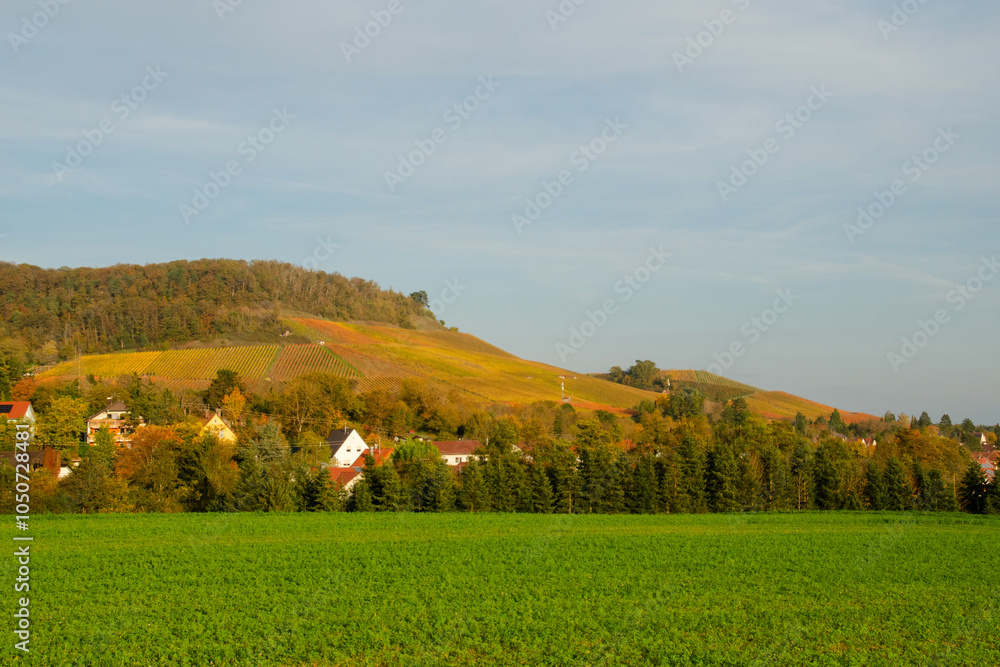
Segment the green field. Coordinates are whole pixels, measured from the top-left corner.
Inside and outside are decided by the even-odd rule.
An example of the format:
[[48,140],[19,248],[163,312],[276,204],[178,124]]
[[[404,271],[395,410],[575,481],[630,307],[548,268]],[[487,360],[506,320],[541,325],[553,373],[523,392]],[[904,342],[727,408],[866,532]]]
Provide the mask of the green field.
[[[34,554],[31,563],[31,656],[16,656],[10,631],[4,648],[5,664],[44,665],[763,665],[1000,665],[996,630],[1000,615],[998,518],[957,515],[815,513],[771,515],[627,516],[374,514],[53,516],[33,518]],[[11,625],[15,558],[3,558],[5,615]]]

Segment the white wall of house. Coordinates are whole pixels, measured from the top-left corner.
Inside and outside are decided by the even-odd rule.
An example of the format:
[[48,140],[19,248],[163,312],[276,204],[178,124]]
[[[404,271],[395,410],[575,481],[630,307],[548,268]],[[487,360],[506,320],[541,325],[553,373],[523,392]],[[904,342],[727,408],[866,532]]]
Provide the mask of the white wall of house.
[[346,440],[337,449],[334,453],[335,467],[350,467],[358,457],[364,454],[369,448],[361,437],[356,431],[352,431]]

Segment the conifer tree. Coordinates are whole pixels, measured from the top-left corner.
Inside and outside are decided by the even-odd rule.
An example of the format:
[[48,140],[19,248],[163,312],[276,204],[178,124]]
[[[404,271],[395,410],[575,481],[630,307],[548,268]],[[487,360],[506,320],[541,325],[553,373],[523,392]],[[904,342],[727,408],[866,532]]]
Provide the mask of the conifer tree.
[[707,484],[709,495],[709,508],[715,512],[736,512],[742,509],[739,499],[739,467],[736,453],[732,445],[726,444],[721,444],[708,454],[708,465]]
[[964,511],[975,514],[981,514],[986,512],[989,492],[989,485],[985,475],[979,463],[973,459],[969,464],[961,482],[959,501]]
[[913,494],[911,484],[904,471],[898,459],[891,457],[887,462],[883,474],[886,496],[885,509],[893,511],[900,511],[912,509],[913,505]]
[[832,457],[832,453],[828,446],[819,446],[814,459],[813,473],[814,481],[814,501],[817,507],[822,510],[835,510],[840,508],[843,501],[841,494],[841,480],[840,473]]
[[653,458],[648,455],[641,455],[630,472],[630,477],[628,487],[627,502],[630,512],[638,514],[652,514],[657,512],[659,492],[656,471]]
[[881,472],[874,461],[869,461],[867,465],[866,474],[866,482],[864,490],[864,494],[868,509],[877,511],[885,509],[886,501],[886,492]]
[[531,467],[530,477],[532,508],[533,512],[538,513],[547,514],[552,513],[554,496],[551,484],[548,476],[543,466],[536,464]]

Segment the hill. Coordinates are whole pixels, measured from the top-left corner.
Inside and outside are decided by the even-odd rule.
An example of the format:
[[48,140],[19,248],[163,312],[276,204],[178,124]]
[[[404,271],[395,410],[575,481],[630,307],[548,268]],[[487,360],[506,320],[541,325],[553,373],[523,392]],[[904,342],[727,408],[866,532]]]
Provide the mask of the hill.
[[484,402],[527,403],[546,400],[561,401],[561,382],[575,405],[619,411],[630,408],[653,394],[539,363],[522,360],[469,334],[444,330],[417,330],[379,323],[344,323],[312,318],[291,318],[280,320],[292,339],[313,341],[305,344],[277,345],[245,345],[229,347],[89,355],[55,365],[37,376],[41,383],[65,381],[89,375],[99,378],[133,373],[174,388],[203,389],[221,368],[236,370],[257,390],[311,371],[327,371],[349,379],[358,391],[397,388],[405,378],[419,378],[453,389],[471,399]]
[[282,330],[281,313],[299,311],[334,320],[363,320],[411,327],[413,318],[430,314],[418,300],[381,288],[374,282],[316,271],[281,262],[207,259],[144,265],[117,265],[112,267],[43,269],[35,266],[0,263],[0,323],[8,350],[15,340],[32,360],[50,361],[74,357],[78,351],[91,354],[133,348],[147,348],[226,336],[253,342],[277,342]]
[[[622,412],[658,394],[607,381],[602,377],[583,374],[519,358],[469,334],[435,328],[432,322],[416,320],[421,327],[409,329],[383,323],[346,323],[315,318],[297,317],[280,319],[284,340],[303,341],[290,344],[247,345],[92,355],[59,364],[38,375],[41,383],[66,381],[90,374],[98,379],[134,373],[173,388],[204,389],[219,369],[236,370],[258,391],[311,371],[326,371],[348,379],[358,392],[397,389],[405,378],[419,378],[454,391],[473,401],[525,404],[541,401],[561,401],[564,392],[576,406]],[[674,370],[662,372],[674,388],[686,385],[697,389],[719,403],[742,396],[754,412],[770,418],[791,419],[800,411],[811,419],[832,414],[833,408],[781,392],[765,391],[702,371]],[[846,422],[870,416],[844,413]]]

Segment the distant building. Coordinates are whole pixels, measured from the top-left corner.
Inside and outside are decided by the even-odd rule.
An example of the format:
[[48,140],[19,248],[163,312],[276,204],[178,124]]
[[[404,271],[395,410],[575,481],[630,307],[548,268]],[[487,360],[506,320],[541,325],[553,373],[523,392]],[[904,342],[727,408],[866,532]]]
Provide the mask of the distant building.
[[208,433],[214,434],[220,441],[232,443],[237,441],[237,436],[225,421],[216,413],[212,413],[208,416],[199,420],[202,425],[202,429],[199,433],[199,437]]
[[457,466],[460,464],[467,463],[474,457],[473,453],[477,448],[481,448],[482,444],[476,440],[470,440],[468,441],[441,441],[433,443],[440,453],[443,460],[450,466]]
[[990,451],[994,451],[995,447],[989,443],[989,441],[985,433],[977,432],[973,434],[974,441],[980,446],[980,450],[986,452]]
[[[63,465],[61,461],[61,451],[48,447],[41,451],[33,451],[27,452],[28,460],[26,464],[31,473],[40,468],[45,468],[55,477],[63,477],[70,472],[67,466],[65,474],[62,471]],[[0,453],[0,464],[5,463],[13,468],[18,464],[15,457],[18,452],[12,451],[4,451]]]
[[988,454],[984,453],[977,456],[976,459],[986,477],[991,483],[995,480],[997,465],[997,456],[994,454]]
[[[126,447],[130,445],[132,431],[128,418],[130,414],[129,408],[122,401],[116,401],[111,403],[103,410],[89,417],[87,421],[87,441],[89,445],[94,445],[97,432],[105,425],[112,435],[117,446]],[[138,421],[138,426],[144,426],[141,416]]]
[[346,428],[331,431],[326,440],[326,445],[330,446],[331,458],[331,465],[338,468],[347,468],[370,448],[367,445],[355,429]]
[[16,421],[33,424],[35,423],[35,414],[30,401],[18,401],[14,402],[0,402],[0,415],[5,416],[8,421]]
[[[350,466],[336,467],[332,467],[328,469],[332,480],[334,484],[345,491],[350,491],[356,483],[363,479],[363,473],[366,455],[362,453]],[[389,460],[394,450],[390,448],[380,449],[370,452],[375,461],[376,466],[382,465]]]

